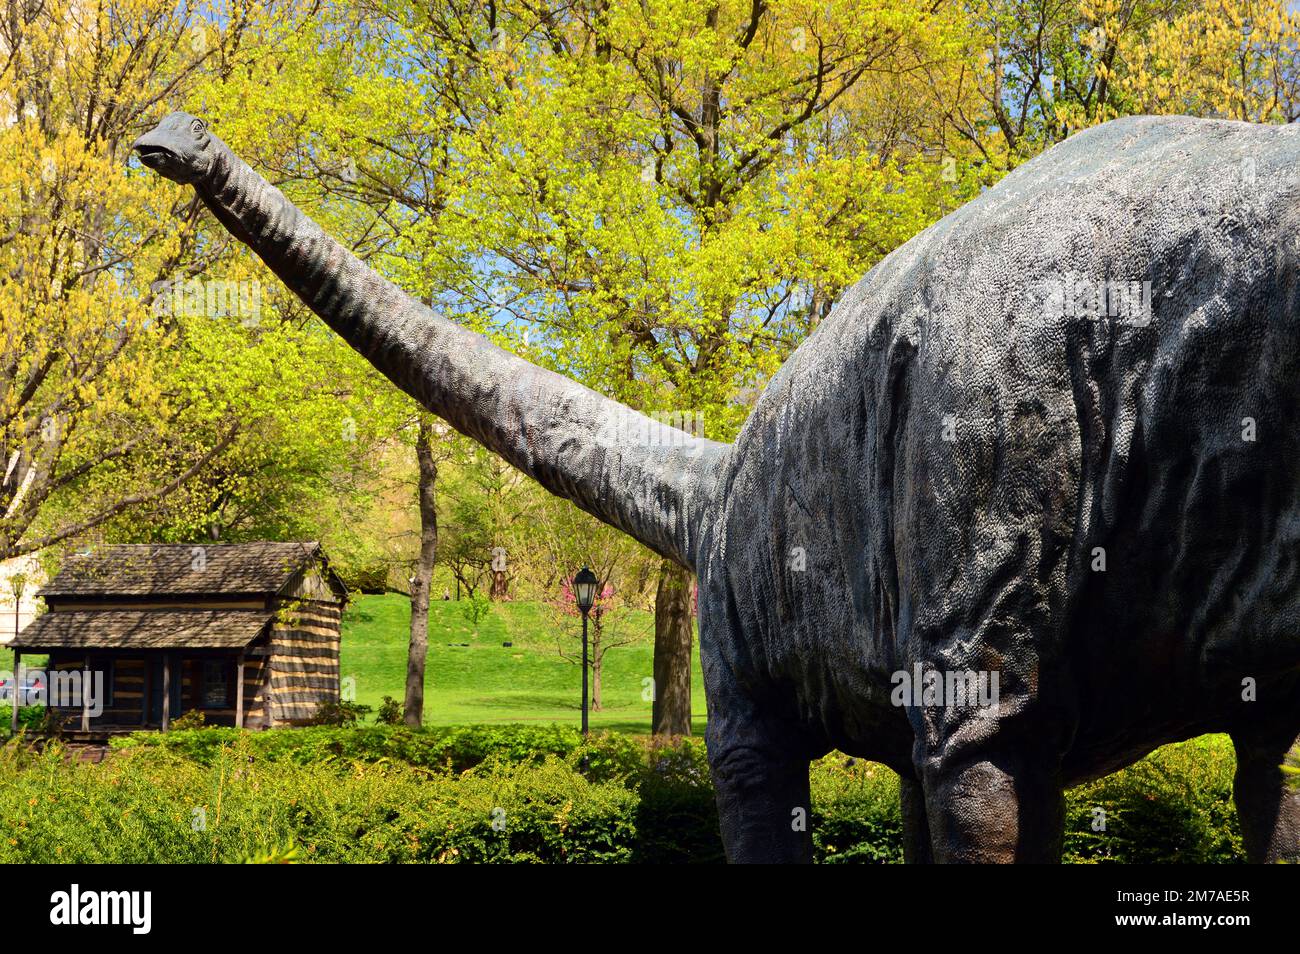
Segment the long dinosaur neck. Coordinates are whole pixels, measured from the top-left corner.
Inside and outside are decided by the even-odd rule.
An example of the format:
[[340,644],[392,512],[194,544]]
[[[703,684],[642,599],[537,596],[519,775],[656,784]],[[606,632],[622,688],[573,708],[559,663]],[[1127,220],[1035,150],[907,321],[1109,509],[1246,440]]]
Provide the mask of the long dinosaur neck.
[[463,433],[495,452],[553,492],[664,555],[694,569],[697,539],[727,447],[665,427],[560,375],[534,366],[436,314],[367,267],[286,199],[284,195],[213,137],[218,152],[210,173],[194,187],[224,226],[258,255],[279,278],[348,343],[405,392]]

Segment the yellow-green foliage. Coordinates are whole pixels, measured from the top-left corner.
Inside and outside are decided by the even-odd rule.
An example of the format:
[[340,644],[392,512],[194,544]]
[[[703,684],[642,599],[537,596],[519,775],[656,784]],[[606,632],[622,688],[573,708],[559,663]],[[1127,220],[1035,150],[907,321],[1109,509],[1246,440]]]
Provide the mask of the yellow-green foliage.
[[[200,730],[127,739],[102,764],[72,763],[57,746],[38,754],[13,741],[0,754],[0,862],[552,862],[720,861],[722,855],[703,745],[697,739],[664,743],[618,735],[596,736],[584,744],[575,731],[556,727],[471,727],[426,731],[387,726],[242,733],[231,730]],[[1240,839],[1230,798],[1233,758],[1227,741],[1213,737],[1162,750],[1129,769],[1068,794],[1067,862],[1240,862]],[[881,766],[835,754],[813,764],[809,821],[818,860],[832,863],[899,862],[902,854],[896,775]],[[1092,829],[1098,807],[1106,812],[1105,832]]]

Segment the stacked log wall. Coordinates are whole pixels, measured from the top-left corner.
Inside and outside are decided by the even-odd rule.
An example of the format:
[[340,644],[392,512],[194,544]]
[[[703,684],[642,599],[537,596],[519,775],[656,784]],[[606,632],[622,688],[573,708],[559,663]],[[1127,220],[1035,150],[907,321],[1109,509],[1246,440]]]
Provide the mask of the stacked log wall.
[[271,631],[268,697],[272,725],[299,725],[307,723],[317,716],[321,703],[338,703],[340,695],[340,674],[339,661],[341,606],[337,603],[306,599],[290,599],[282,601]]

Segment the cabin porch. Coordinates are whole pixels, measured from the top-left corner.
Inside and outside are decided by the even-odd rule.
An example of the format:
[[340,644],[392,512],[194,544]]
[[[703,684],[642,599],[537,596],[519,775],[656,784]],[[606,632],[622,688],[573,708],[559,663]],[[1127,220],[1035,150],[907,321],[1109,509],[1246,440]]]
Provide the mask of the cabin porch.
[[[260,702],[256,702],[266,648],[256,646],[236,649],[191,649],[164,651],[128,650],[71,655],[65,650],[51,650],[48,663],[42,670],[48,707],[60,721],[61,734],[70,741],[96,741],[115,735],[144,730],[167,731],[175,720],[189,711],[201,711],[208,725],[240,727],[261,722]],[[102,711],[94,715],[95,693],[79,692],[86,673],[102,679]],[[12,724],[16,730],[18,718],[18,699],[12,699]],[[74,672],[82,675],[75,683],[67,677]],[[20,694],[27,702],[32,690]],[[248,718],[255,703],[258,709]],[[17,670],[20,653],[14,662]]]

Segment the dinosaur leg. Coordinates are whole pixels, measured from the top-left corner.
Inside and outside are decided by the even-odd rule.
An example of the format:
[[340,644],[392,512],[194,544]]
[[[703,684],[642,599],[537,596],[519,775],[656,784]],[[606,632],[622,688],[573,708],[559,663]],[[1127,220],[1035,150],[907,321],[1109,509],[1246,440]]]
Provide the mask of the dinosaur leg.
[[812,863],[809,759],[795,754],[803,749],[778,726],[750,722],[743,725],[711,714],[707,732],[709,761],[716,793],[721,833],[729,863]]
[[1234,780],[1234,794],[1244,845],[1249,861],[1256,863],[1300,862],[1300,789],[1290,785],[1280,767],[1292,746],[1298,743],[1293,726],[1285,731],[1242,730],[1232,734],[1237,757],[1237,768]]
[[933,863],[933,856],[931,848],[931,836],[926,813],[925,796],[923,787],[917,779],[901,776],[899,782],[900,802],[903,832],[903,852],[905,864],[926,864]]
[[1048,761],[1042,761],[1009,751],[986,751],[927,773],[925,780],[926,809],[931,829],[934,860],[940,863],[1059,863],[1063,840],[1064,812],[1063,787]]
[[706,565],[700,575],[699,615],[701,671],[708,701],[708,718],[705,735],[725,853],[730,863],[810,863],[813,859],[809,773],[810,760],[825,754],[829,747],[800,724],[787,687],[775,687],[754,676],[749,666],[746,629],[724,575],[716,566]]

